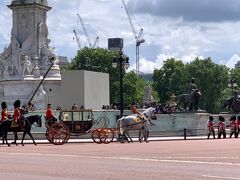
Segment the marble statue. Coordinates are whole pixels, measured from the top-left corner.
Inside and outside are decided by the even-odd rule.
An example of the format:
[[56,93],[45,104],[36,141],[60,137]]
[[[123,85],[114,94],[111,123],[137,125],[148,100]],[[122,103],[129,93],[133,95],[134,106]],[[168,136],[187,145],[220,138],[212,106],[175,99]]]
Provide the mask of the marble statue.
[[[49,67],[49,63],[50,58],[58,59],[50,45],[50,39],[48,39],[47,14],[51,7],[48,6],[48,0],[12,0],[10,5],[6,6],[12,11],[12,20],[11,41],[8,47],[3,50],[0,54],[0,101],[6,101],[8,105],[12,105],[16,99],[20,99],[22,103],[27,103],[31,98],[36,90],[38,84],[44,76]],[[37,103],[35,104],[37,109],[45,108],[46,100],[46,96],[43,90],[47,87],[51,87],[53,89],[59,89],[61,80],[60,68],[57,61],[54,61],[54,64],[48,72],[42,85],[35,98],[33,98]]]
[[150,85],[149,84],[145,86],[144,90],[143,103],[146,104],[152,103],[154,100],[154,98],[152,96],[152,89]]
[[22,71],[22,75],[31,75],[33,68],[34,68],[30,59],[29,56],[25,55],[22,55],[21,61]]

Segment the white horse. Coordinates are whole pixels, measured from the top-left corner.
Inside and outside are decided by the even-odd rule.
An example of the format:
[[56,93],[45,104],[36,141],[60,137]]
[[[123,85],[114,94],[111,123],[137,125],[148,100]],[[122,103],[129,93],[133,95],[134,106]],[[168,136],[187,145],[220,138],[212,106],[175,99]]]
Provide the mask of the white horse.
[[[148,142],[149,128],[149,118],[154,119],[156,119],[155,110],[155,108],[151,107],[143,111],[142,115],[146,116],[145,117],[144,119],[138,118],[140,117],[135,114],[131,115],[118,119],[117,124],[117,129],[119,130],[119,134],[123,137],[126,137],[128,141],[129,142],[133,142],[132,138],[130,137],[129,132],[131,130],[139,130],[139,139],[140,143],[142,139],[141,137],[141,133],[143,133],[144,139],[144,141]],[[123,139],[121,139],[121,142],[123,142]],[[128,139],[129,137],[130,141]]]

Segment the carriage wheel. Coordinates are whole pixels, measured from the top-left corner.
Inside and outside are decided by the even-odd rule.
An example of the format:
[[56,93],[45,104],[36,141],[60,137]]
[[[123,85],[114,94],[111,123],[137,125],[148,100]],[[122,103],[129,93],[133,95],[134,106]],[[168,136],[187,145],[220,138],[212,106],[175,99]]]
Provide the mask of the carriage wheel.
[[66,125],[65,125],[62,123],[56,122],[58,123],[54,123],[48,130],[47,128],[46,136],[50,143],[57,145],[61,145],[65,143],[69,140],[70,136],[70,134],[69,130]]
[[110,128],[105,128],[101,130],[100,135],[101,133],[100,137],[101,141],[106,144],[107,144],[113,141],[114,137],[114,131]]
[[92,136],[91,136],[93,141],[98,144],[102,143],[102,142],[100,138],[100,133],[101,129],[97,129],[92,131]]

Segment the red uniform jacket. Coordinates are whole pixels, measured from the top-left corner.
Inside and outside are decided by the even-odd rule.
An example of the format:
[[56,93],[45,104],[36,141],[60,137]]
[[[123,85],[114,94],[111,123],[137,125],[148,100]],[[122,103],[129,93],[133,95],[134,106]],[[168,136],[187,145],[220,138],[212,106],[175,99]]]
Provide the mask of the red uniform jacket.
[[1,122],[7,119],[8,119],[8,117],[9,115],[7,110],[2,110],[1,115]]
[[236,128],[236,122],[235,121],[231,121],[230,124],[230,128],[231,130],[235,130]]
[[240,129],[240,120],[237,120],[237,128]]
[[54,116],[51,108],[47,108],[46,115],[46,119],[52,118],[56,118]]
[[209,121],[208,123],[208,127],[209,131],[213,131],[214,129],[214,122],[213,121]]
[[225,130],[225,123],[220,121],[218,124],[219,126],[219,130]]
[[16,109],[14,110],[13,119],[16,123],[17,122],[19,121],[21,115],[20,114],[20,110],[18,109]]

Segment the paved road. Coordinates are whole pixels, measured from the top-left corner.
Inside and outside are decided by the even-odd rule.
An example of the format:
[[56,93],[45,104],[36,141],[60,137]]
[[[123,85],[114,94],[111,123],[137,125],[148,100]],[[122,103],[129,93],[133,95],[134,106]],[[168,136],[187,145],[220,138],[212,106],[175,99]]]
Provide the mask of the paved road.
[[57,146],[49,144],[39,144],[35,146],[31,144],[27,144],[24,146],[0,146],[0,179],[23,179],[27,180],[42,179],[56,179],[107,180],[143,180],[147,179],[160,180],[201,180],[205,179],[216,180],[220,180],[224,179],[228,180],[240,180],[240,139],[228,139],[214,140],[196,140],[160,141],[152,141],[149,143],[113,143],[107,145],[90,143],[68,143],[62,146]]

